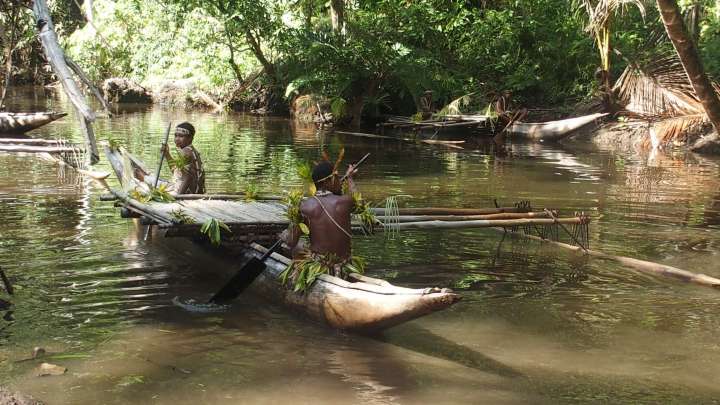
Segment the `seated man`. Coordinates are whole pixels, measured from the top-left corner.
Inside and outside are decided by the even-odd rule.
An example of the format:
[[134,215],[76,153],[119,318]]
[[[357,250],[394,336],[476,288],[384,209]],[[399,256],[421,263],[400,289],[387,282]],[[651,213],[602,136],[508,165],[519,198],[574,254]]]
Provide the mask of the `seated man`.
[[[173,177],[167,188],[170,193],[175,195],[182,194],[205,194],[205,175],[201,158],[199,154],[192,144],[195,133],[195,128],[189,122],[183,122],[176,127],[174,138],[175,145],[179,150],[178,158],[174,159],[171,155],[167,144],[163,144],[162,151],[173,172]],[[134,175],[140,180],[148,183],[153,184],[155,180],[154,176],[150,176],[137,168]]]
[[291,226],[285,234],[285,240],[292,249],[294,258],[305,257],[302,261],[313,260],[321,263],[328,274],[343,278],[348,272],[359,272],[363,271],[352,261],[351,248],[351,216],[354,206],[352,193],[358,192],[351,176],[357,171],[352,164],[347,169],[346,176],[348,183],[349,194],[342,195],[342,185],[334,171],[331,163],[324,161],[315,166],[312,172],[313,181],[317,189],[315,195],[302,201],[300,207],[300,211],[304,220],[310,231],[310,243],[309,252],[297,249],[299,239],[301,231],[297,225]]

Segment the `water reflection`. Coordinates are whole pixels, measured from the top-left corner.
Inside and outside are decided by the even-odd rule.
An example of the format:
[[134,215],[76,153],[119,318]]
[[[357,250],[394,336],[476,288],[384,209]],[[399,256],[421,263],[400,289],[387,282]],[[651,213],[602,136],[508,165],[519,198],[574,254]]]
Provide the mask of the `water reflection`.
[[[233,261],[216,257],[190,242],[149,237],[134,222],[121,219],[111,203],[97,201],[98,188],[68,173],[59,179],[57,167],[28,155],[0,155],[0,216],[0,263],[19,287],[10,320],[0,322],[0,359],[25,359],[33,346],[43,346],[58,357],[47,359],[70,368],[68,376],[42,381],[31,376],[37,361],[1,363],[0,381],[58,403],[119,403],[155,401],[159,403],[311,401],[321,403],[413,403],[710,402],[720,394],[708,376],[717,375],[720,357],[715,336],[720,324],[718,292],[649,277],[612,264],[488,230],[403,232],[395,238],[365,237],[356,239],[354,249],[369,259],[369,273],[409,287],[445,286],[457,289],[465,299],[452,309],[391,330],[379,338],[348,336],[325,328],[253,297],[241,296],[225,313],[190,313],[172,305],[172,297],[205,300],[225,279]],[[529,198],[534,206],[591,212],[591,244],[595,249],[656,261],[720,277],[718,160],[691,156],[631,156],[591,148],[508,143],[502,156],[490,141],[473,140],[459,150],[323,133],[310,126],[275,118],[263,119],[238,114],[212,115],[196,112],[168,111],[152,108],[121,111],[115,119],[97,121],[98,138],[118,141],[154,166],[167,121],[192,121],[198,129],[196,144],[208,167],[208,191],[241,192],[249,182],[258,184],[264,192],[275,194],[299,185],[296,164],[316,160],[323,147],[333,156],[344,146],[349,163],[371,153],[358,178],[360,190],[377,206],[389,195],[400,195],[403,206],[492,206],[494,198],[504,205]],[[81,140],[71,116],[34,132],[33,136]],[[13,98],[19,106],[64,109],[61,100],[46,101],[43,94]],[[97,169],[110,170],[105,161]]]

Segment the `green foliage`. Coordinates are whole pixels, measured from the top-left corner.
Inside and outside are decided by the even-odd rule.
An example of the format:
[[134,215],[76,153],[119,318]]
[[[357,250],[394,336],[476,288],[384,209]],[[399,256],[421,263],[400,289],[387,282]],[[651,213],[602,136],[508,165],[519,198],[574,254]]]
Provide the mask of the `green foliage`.
[[360,192],[356,192],[351,194],[354,202],[352,215],[359,220],[362,226],[364,232],[368,234],[372,233],[374,227],[377,222],[376,216],[372,211],[370,205],[364,200]]
[[[167,79],[191,79],[202,88],[219,91],[227,88],[261,68],[264,72],[259,81],[286,99],[310,93],[320,100],[330,100],[330,109],[336,119],[355,119],[360,114],[370,118],[387,113],[414,115],[422,92],[432,89],[435,107],[447,106],[471,93],[473,100],[455,105],[467,112],[481,111],[502,91],[511,91],[514,103],[527,105],[566,103],[590,95],[595,85],[593,73],[598,63],[593,37],[584,32],[588,18],[573,12],[567,0],[522,0],[491,2],[472,2],[456,0],[376,0],[346,3],[346,32],[342,34],[331,30],[327,1],[307,0],[289,2],[276,0],[160,0],[156,2],[94,0],[97,34],[89,24],[78,30],[69,29],[63,38],[70,57],[78,61],[95,80],[124,75],[147,85]],[[643,48],[641,44],[657,25],[657,13],[649,7],[644,21],[638,8],[630,8],[614,17],[608,44],[631,58]],[[701,50],[711,73],[720,73],[716,55],[720,50],[720,24],[713,6],[708,7],[700,39]],[[615,57],[610,76],[617,77],[626,63]],[[67,28],[78,23],[69,17]]]
[[221,242],[221,231],[224,230],[229,233],[233,231],[223,222],[215,218],[209,218],[202,226],[200,232],[203,234],[205,234],[213,245],[218,246]]
[[[283,203],[287,205],[287,209],[286,216],[291,224],[298,225],[303,224],[303,220],[300,208],[304,195],[303,190],[293,190],[288,193],[283,200]],[[309,231],[307,232],[302,231],[307,234]]]
[[172,170],[178,169],[184,171],[186,171],[190,162],[189,158],[180,152],[174,155],[170,160],[169,158],[168,164]]
[[[90,24],[78,30],[68,37],[63,37],[68,55],[79,63],[93,80],[100,80],[114,76],[128,77],[147,84],[157,83],[169,79],[192,79],[200,88],[213,89],[222,86],[235,78],[230,65],[217,60],[229,60],[229,52],[223,41],[222,23],[201,10],[185,13],[179,6],[157,2],[140,2],[136,0],[94,0],[96,32]],[[236,62],[248,71],[256,66],[255,61],[247,54]]]
[[[280,275],[280,279],[283,285],[287,285],[289,280],[293,280],[293,291],[298,292],[305,292],[315,281],[322,274],[330,274],[345,279],[349,273],[356,273],[360,274],[364,273],[366,263],[364,259],[355,255],[347,262],[341,260],[336,256],[330,253],[323,255],[314,253],[301,259],[294,260]],[[336,270],[334,268],[339,262],[339,274],[335,274]]]
[[176,208],[178,209],[171,211],[171,215],[173,219],[179,223],[184,224],[191,224],[195,222],[194,218],[188,215],[185,211],[180,208]]
[[259,195],[260,189],[259,191],[259,186],[255,183],[250,182],[246,184],[244,192],[245,196],[245,200],[249,201],[253,201],[257,199]]
[[175,198],[168,192],[166,184],[161,184],[156,188],[152,189],[148,192],[142,191],[136,188],[129,193],[130,197],[142,203],[147,203],[152,201],[166,203],[175,201]]

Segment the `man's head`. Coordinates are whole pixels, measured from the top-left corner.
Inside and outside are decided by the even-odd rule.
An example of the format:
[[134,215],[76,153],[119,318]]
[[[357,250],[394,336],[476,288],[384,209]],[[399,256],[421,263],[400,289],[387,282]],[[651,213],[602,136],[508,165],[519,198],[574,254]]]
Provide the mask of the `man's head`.
[[195,134],[195,129],[193,125],[187,122],[184,122],[176,126],[174,139],[177,147],[182,149],[187,146],[191,145]]
[[333,165],[329,161],[324,161],[319,163],[313,168],[312,175],[313,182],[318,190],[326,190],[340,195],[341,191]]

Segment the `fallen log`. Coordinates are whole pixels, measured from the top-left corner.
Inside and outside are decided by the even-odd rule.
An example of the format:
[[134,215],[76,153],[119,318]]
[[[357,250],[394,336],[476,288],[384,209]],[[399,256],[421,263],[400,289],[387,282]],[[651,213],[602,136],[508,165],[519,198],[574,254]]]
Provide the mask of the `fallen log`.
[[93,164],[99,162],[99,155],[93,130],[91,123],[96,119],[94,111],[88,106],[82,93],[74,79],[65,59],[65,55],[59,44],[58,38],[55,32],[49,9],[45,0],[34,0],[33,5],[33,12],[36,18],[36,26],[39,32],[39,37],[45,54],[56,76],[61,83],[73,106],[77,111],[87,148],[89,152],[88,157],[89,163]]

